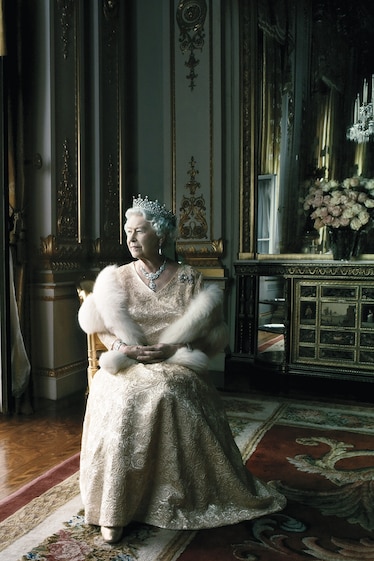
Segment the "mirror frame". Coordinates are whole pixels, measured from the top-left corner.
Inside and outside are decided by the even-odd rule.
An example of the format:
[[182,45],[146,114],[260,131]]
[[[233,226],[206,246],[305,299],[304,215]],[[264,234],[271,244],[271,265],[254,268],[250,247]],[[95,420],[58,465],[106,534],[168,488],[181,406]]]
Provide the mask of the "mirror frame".
[[[258,175],[267,171],[260,168],[259,158],[260,154],[261,122],[261,97],[260,80],[262,69],[258,57],[260,48],[258,44],[260,33],[259,28],[260,0],[238,2],[239,29],[240,107],[240,188],[239,211],[240,224],[238,256],[239,260],[257,259],[262,260],[292,258],[290,259],[332,259],[331,255],[324,253],[320,254],[306,253],[301,243],[299,247],[290,247],[288,243],[290,239],[288,231],[281,238],[284,252],[272,254],[259,254],[257,246],[257,235]],[[312,170],[311,162],[305,160],[306,148],[301,139],[294,135],[305,135],[305,127],[300,127],[300,119],[304,120],[306,108],[311,106],[310,89],[313,85],[311,72],[312,68],[303,65],[305,72],[298,73],[288,93],[289,112],[283,124],[286,136],[286,142],[293,138],[292,146],[297,146],[287,161],[289,163],[279,177],[280,182],[302,187],[303,183],[309,178],[308,172]],[[310,5],[307,1],[300,9],[300,15],[312,24],[314,15],[310,10]],[[339,177],[327,177],[341,181],[350,174],[350,169],[340,170],[343,175]],[[366,52],[363,50],[362,60],[358,66],[358,70],[364,70]],[[356,91],[356,84],[353,79],[348,90]],[[282,202],[282,207],[285,211],[289,204]],[[329,173],[335,173],[332,165]],[[324,23],[325,27],[329,22],[328,17]],[[349,95],[352,99],[352,107],[354,102],[354,96]],[[358,73],[360,86],[362,80]],[[373,159],[374,163],[374,141],[373,144]],[[337,162],[342,162],[342,156]],[[308,156],[311,151],[307,150]],[[349,10],[345,15],[349,15]]]
[[240,103],[240,176],[241,180],[240,189],[240,222],[241,228],[239,240],[239,259],[252,259],[256,256],[257,234],[257,199],[258,153],[259,124],[258,115],[259,102],[257,85],[258,43],[258,9],[257,2],[239,2],[240,42],[240,74],[241,78]]

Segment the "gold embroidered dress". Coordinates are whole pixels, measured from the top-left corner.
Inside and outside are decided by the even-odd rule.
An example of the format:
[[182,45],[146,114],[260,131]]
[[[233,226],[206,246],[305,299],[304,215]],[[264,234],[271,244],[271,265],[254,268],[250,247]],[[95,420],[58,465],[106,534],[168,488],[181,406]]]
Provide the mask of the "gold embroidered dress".
[[[218,393],[201,371],[203,367],[197,359],[194,370],[185,365],[190,355],[185,349],[178,360],[178,352],[171,360],[153,364],[145,364],[130,360],[128,365],[111,374],[103,365],[93,379],[88,399],[82,438],[80,484],[87,523],[102,526],[125,526],[133,520],[169,529],[197,529],[233,524],[282,509],[286,503],[284,497],[251,475],[245,467],[233,437]],[[104,342],[118,335],[119,326],[108,310],[110,306],[120,302],[126,314],[121,324],[128,322],[126,336],[131,338],[132,321],[140,328],[133,340],[156,344],[167,334],[168,338],[181,339],[185,330],[186,342],[199,344],[201,356],[211,356],[217,325],[217,316],[207,320],[205,304],[195,309],[191,304],[202,289],[202,276],[190,267],[182,265],[169,283],[159,291],[153,292],[140,280],[132,263],[118,268],[110,268],[110,283],[102,282],[102,292],[94,293],[79,318],[83,329],[88,330],[87,323],[93,323],[91,329],[106,327],[101,336]],[[89,318],[82,319],[91,306]],[[109,351],[107,358],[112,356],[115,351]]]

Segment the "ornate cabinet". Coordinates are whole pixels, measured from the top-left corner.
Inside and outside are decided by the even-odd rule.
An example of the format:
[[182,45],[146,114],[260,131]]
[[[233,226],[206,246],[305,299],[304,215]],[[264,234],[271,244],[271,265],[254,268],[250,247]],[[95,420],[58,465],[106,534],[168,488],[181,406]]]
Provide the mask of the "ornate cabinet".
[[235,347],[230,359],[235,363],[246,364],[252,374],[265,370],[286,374],[374,382],[374,261],[364,261],[340,262],[328,260],[273,260],[242,261],[235,263],[237,293]]
[[323,365],[330,367],[359,368],[363,371],[373,372],[374,362],[374,285],[365,281],[359,280],[354,284],[328,280],[319,282],[307,281],[295,281],[295,313],[293,317],[295,342],[292,349],[291,361],[298,364]]

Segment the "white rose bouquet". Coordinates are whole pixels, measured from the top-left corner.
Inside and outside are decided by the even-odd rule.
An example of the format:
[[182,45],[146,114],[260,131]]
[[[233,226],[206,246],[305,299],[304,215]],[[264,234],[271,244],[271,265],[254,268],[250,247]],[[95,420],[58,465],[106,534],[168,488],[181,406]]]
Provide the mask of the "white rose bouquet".
[[335,180],[312,180],[307,186],[308,192],[304,200],[304,211],[312,210],[310,216],[314,223],[314,228],[317,230],[325,226],[329,228],[350,228],[356,232],[371,223],[374,210],[374,179],[368,179],[360,177],[346,178],[341,184]]

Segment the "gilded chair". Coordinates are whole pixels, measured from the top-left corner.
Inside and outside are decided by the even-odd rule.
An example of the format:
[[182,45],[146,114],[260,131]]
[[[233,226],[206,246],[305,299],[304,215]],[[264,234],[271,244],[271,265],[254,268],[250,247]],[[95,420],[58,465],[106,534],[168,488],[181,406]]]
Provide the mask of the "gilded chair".
[[[91,334],[87,334],[87,349],[88,365],[87,369],[88,389],[89,392],[91,382],[99,367],[99,359],[102,352],[107,350],[104,344],[100,340],[96,333]],[[86,297],[92,292],[94,281],[92,280],[85,279],[80,281],[77,287],[77,290],[81,305]]]

